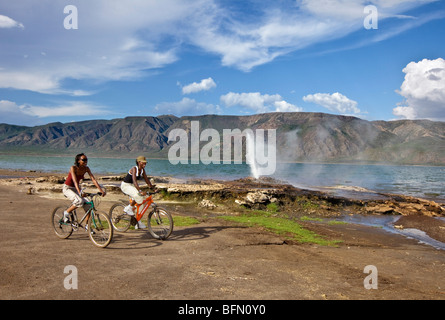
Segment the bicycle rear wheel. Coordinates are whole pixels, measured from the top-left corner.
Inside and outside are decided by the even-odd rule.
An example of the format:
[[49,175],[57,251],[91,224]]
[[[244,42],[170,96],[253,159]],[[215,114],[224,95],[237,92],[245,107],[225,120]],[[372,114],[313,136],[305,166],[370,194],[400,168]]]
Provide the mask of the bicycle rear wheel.
[[63,222],[64,216],[64,212],[67,208],[63,206],[59,206],[54,209],[51,215],[51,223],[54,230],[56,234],[59,238],[65,239],[69,237],[72,233],[73,232],[73,228],[71,224],[71,221],[66,222],[68,223]]
[[112,239],[113,235],[113,227],[110,219],[106,213],[96,211],[91,214],[89,219],[88,226],[89,237],[92,242],[97,246],[103,248],[107,247],[110,243]]
[[158,207],[149,214],[148,219],[148,230],[153,237],[157,239],[166,240],[171,234],[173,230],[173,219],[171,215],[164,209]]
[[117,203],[110,208],[109,215],[112,224],[115,230],[119,232],[124,232],[128,230],[131,224],[131,216],[130,216],[124,212],[124,210],[125,206],[123,204]]

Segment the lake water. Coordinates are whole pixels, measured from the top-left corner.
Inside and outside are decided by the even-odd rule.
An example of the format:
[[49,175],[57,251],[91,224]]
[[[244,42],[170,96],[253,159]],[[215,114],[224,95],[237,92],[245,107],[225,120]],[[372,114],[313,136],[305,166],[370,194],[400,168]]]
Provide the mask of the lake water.
[[[378,192],[402,194],[432,199],[444,203],[445,199],[445,167],[425,166],[370,165],[332,164],[292,163],[278,163],[275,173],[272,177],[286,182],[298,187],[313,189],[323,189],[333,187],[348,189],[359,187]],[[206,165],[202,164],[181,164],[173,165],[167,160],[149,159],[146,169],[149,175],[171,177],[185,179],[202,178],[213,179],[232,180],[252,176],[249,164],[212,164]],[[74,157],[28,156],[0,155],[0,168],[26,171],[33,170],[46,172],[67,173],[69,168],[74,163]],[[89,166],[94,174],[122,174],[128,171],[135,163],[135,159],[96,158],[89,156]]]

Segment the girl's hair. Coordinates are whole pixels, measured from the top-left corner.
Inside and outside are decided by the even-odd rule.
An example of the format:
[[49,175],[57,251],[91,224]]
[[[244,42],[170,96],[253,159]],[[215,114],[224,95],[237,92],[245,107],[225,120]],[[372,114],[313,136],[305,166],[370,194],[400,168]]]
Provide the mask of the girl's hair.
[[76,155],[74,165],[78,167],[79,167],[79,163],[78,163],[79,161],[82,156],[86,156],[85,155],[84,153],[81,153]]

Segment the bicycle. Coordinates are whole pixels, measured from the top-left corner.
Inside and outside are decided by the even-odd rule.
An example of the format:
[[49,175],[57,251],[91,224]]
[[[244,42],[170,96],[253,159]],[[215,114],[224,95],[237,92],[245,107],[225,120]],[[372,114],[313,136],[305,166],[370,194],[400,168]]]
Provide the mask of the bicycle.
[[79,230],[79,228],[86,229],[82,224],[87,217],[89,217],[87,227],[87,231],[90,239],[96,247],[106,248],[111,242],[113,235],[113,227],[109,216],[105,213],[97,211],[97,207],[100,201],[101,193],[83,193],[83,195],[87,200],[84,205],[84,208],[89,207],[80,221],[78,220],[76,210],[74,210],[70,213],[68,221],[64,223],[64,211],[69,207],[65,206],[59,206],[53,209],[51,217],[51,223],[56,234],[59,238],[66,239],[71,236],[72,233]]
[[121,203],[116,203],[110,208],[109,215],[111,219],[111,222],[115,230],[119,232],[126,232],[131,226],[135,226],[142,218],[149,208],[152,209],[148,215],[148,222],[147,227],[149,232],[155,239],[166,240],[172,233],[174,224],[171,214],[163,208],[157,206],[152,197],[152,194],[144,199],[144,201],[140,204],[136,204],[137,209],[134,216],[128,215],[124,210],[127,203],[125,200],[121,200]]

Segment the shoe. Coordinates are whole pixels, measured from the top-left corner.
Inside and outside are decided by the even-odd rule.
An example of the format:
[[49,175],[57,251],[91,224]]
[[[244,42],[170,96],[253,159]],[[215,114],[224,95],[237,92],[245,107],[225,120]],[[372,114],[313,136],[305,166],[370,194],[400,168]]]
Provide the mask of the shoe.
[[131,205],[129,205],[125,207],[123,211],[128,215],[133,216],[134,216],[134,214],[133,209]]
[[135,229],[143,229],[148,228],[143,223],[139,221],[135,226]]
[[63,222],[66,223],[69,221],[69,213],[66,211],[64,211],[63,218]]
[[[89,228],[89,227],[87,224],[85,227],[85,231],[88,232]],[[91,234],[95,234],[95,231],[93,230],[91,230]]]

